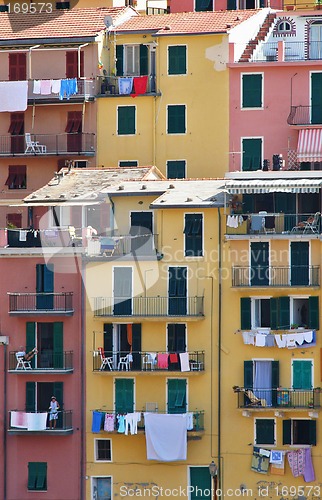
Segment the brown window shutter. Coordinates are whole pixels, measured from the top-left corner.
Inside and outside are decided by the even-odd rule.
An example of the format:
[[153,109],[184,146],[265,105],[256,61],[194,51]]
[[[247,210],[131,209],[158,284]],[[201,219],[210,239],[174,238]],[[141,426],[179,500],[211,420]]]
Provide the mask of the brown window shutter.
[[27,58],[26,53],[12,53],[14,54],[9,54],[9,80],[11,81],[26,80],[27,78]]

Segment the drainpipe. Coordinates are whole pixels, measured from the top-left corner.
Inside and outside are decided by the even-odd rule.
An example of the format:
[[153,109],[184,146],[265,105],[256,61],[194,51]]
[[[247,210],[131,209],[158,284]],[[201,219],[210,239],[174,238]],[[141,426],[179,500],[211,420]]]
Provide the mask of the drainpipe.
[[29,69],[28,74],[29,72],[29,77],[30,81],[32,79],[31,62],[31,52],[32,50],[40,47],[39,43],[38,45],[33,46],[29,48],[28,56],[29,64]]
[[218,246],[219,250],[218,263],[218,383],[218,390],[217,388],[218,396],[218,440],[217,444],[218,456],[218,484],[219,492],[218,499],[222,498],[221,492],[223,491],[222,476],[221,451],[221,352],[222,332],[221,328],[222,322],[222,252],[221,229],[221,218],[220,209],[218,206]]
[[8,337],[0,337],[0,344],[3,345],[4,366],[3,385],[4,398],[3,419],[3,452],[4,450],[3,457],[4,462],[3,465],[3,499],[7,500],[7,351]]
[[86,44],[80,45],[78,48],[78,78],[80,79],[81,77],[80,72],[81,68],[80,59],[80,53],[81,49],[87,46],[88,45],[89,45],[87,42]]
[[85,417],[86,409],[86,380],[85,371],[86,367],[85,362],[85,348],[86,350],[85,341],[86,341],[85,334],[86,330],[85,323],[86,316],[85,314],[86,302],[85,304],[86,297],[84,281],[85,277],[85,267],[84,258],[82,254],[81,259],[81,270],[80,274],[81,288],[81,354],[80,366],[81,370],[81,461],[80,465],[81,471],[80,498],[81,500],[85,500],[85,495],[86,491],[85,487],[86,471],[86,452],[85,445],[86,441],[85,437],[86,431],[86,415]]

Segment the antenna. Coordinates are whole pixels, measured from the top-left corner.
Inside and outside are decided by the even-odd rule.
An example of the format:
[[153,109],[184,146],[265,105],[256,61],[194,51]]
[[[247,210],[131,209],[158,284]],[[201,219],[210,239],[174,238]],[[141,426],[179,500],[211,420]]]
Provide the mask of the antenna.
[[113,25],[113,20],[111,16],[109,15],[108,15],[104,17],[104,23],[106,27],[107,28],[108,28]]

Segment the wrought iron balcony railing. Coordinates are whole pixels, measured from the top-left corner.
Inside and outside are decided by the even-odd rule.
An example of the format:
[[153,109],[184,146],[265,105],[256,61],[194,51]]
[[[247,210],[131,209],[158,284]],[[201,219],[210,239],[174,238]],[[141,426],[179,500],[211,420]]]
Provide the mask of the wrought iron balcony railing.
[[51,293],[16,293],[8,292],[9,300],[9,313],[17,313],[21,314],[26,313],[66,314],[70,315],[74,313],[73,304],[73,292]]
[[[200,432],[204,431],[204,410],[197,410],[189,411],[187,408],[186,412],[172,411],[167,412],[156,409],[152,413],[164,414],[169,413],[188,413],[192,414],[192,428],[188,429],[188,435],[190,431],[191,432]],[[105,416],[105,414],[114,415],[114,432],[117,432],[118,428],[118,415],[121,414],[131,413],[139,410],[134,410],[130,411],[123,408],[120,408],[116,410],[94,410],[102,413],[102,416]],[[145,409],[141,412],[141,419],[138,423],[138,431],[145,431],[144,414]],[[105,430],[104,429],[104,420],[102,417],[102,422],[101,431]]]
[[[122,89],[120,83],[120,79],[128,77],[114,76],[100,76],[99,79],[99,87],[98,92],[101,96],[105,95],[109,96],[110,95],[130,95],[135,93],[133,88],[130,93],[126,94]],[[156,75],[148,75],[147,84],[144,94],[156,94]]]
[[176,317],[180,316],[187,317],[204,317],[204,296],[184,297],[146,297],[140,296],[131,298],[123,297],[94,297],[94,316],[101,317],[130,316],[128,317]]
[[72,410],[59,410],[55,427],[50,428],[49,421],[49,413],[45,411],[33,411],[11,410],[9,413],[9,420],[8,431],[14,433],[33,433],[38,432],[48,433],[50,432],[59,434],[64,433],[70,433],[73,431],[72,418]]
[[31,134],[31,140],[33,143],[37,142],[37,145],[28,147],[26,140],[25,135],[11,135],[9,134],[0,136],[0,157],[26,156],[71,155],[76,155],[93,156],[95,153],[95,133],[63,133],[61,134]]
[[[77,92],[69,96],[68,101],[73,101],[81,99],[86,100],[92,99],[96,96],[97,92],[97,80],[95,79],[82,78],[77,80]],[[43,80],[37,81],[40,83],[39,88],[40,92],[34,93],[35,87],[35,80],[28,80],[28,99],[34,101],[50,101],[54,100],[58,102],[66,102],[68,96],[60,96],[60,92],[58,93],[54,93],[50,91],[49,93],[41,93],[41,85]]]
[[232,287],[277,287],[310,286],[310,287],[319,286],[320,280],[320,266],[275,266],[256,265],[247,267],[235,266],[232,267]]
[[290,113],[287,119],[287,123],[290,125],[296,125],[303,126],[317,124],[322,124],[322,105],[306,106],[298,105],[300,106],[291,106]]
[[249,409],[254,408],[276,408],[285,409],[289,408],[294,409],[321,408],[321,389],[317,388],[305,390],[300,389],[286,388],[258,389],[249,389],[237,386],[234,389],[237,394],[237,404],[238,408],[245,408]]
[[133,351],[131,353],[124,351],[108,352],[104,352],[104,356],[101,356],[99,351],[93,351],[93,371],[98,371],[106,373],[114,371],[137,371],[141,372],[180,371],[188,372],[186,371],[202,372],[205,370],[204,355],[204,351],[194,351],[182,353],[176,352],[171,353],[162,351],[147,352]]
[[307,237],[312,235],[321,234],[321,215],[319,212],[307,214],[303,214],[297,213],[293,214],[277,213],[270,213],[263,212],[259,213],[254,213],[227,215],[226,222],[226,235],[244,235],[264,234],[268,236],[274,236],[274,234],[283,234],[298,235],[303,234]]
[[69,372],[73,371],[73,351],[69,351],[53,352],[53,350],[49,350],[43,349],[36,354],[30,361],[30,368],[26,368],[26,369],[19,364],[16,355],[17,351],[11,351],[9,354],[9,370],[18,373],[30,374],[31,371],[40,372],[46,372],[50,373],[55,372]]

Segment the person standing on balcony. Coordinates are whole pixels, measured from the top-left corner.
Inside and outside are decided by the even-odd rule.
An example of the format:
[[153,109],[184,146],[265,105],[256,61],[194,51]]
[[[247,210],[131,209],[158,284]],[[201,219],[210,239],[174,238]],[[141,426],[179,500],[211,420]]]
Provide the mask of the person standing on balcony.
[[55,396],[52,396],[51,399],[49,409],[49,427],[50,429],[54,428],[55,430],[56,426],[56,422],[58,418],[58,411],[60,407],[60,406]]

